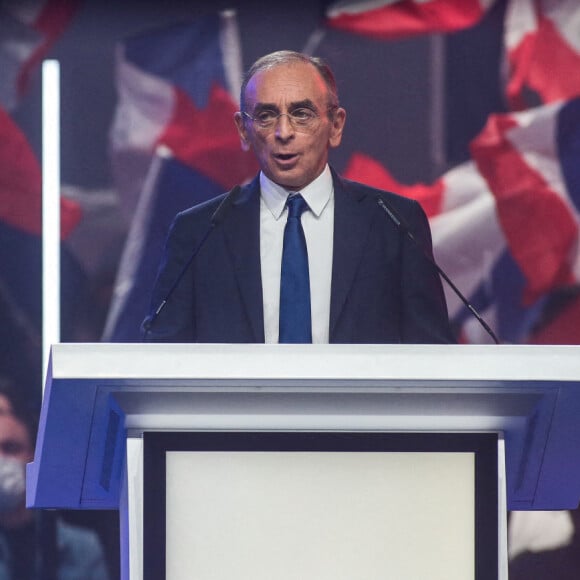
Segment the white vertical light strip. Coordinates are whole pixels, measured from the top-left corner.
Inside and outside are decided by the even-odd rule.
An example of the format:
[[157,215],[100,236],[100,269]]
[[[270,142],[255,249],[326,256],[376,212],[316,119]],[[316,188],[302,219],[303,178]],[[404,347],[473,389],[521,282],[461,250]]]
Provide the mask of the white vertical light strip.
[[45,60],[42,67],[42,249],[42,325],[43,389],[45,382],[50,350],[50,345],[60,341],[60,173],[60,68],[57,60]]

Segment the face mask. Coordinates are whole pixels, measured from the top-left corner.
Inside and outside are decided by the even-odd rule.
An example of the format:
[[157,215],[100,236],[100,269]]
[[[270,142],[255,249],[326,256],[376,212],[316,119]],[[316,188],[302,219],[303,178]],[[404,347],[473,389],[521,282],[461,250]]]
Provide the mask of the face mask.
[[13,458],[0,456],[0,513],[4,513],[12,511],[18,507],[24,502],[26,486],[25,481],[25,464],[19,460]]

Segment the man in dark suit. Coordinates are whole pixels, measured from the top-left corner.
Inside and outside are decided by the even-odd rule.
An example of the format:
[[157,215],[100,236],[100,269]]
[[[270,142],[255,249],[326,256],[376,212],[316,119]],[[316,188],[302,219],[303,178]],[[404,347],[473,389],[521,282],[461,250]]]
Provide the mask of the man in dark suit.
[[[262,57],[250,69],[241,88],[241,111],[234,116],[243,147],[253,149],[262,170],[251,183],[228,194],[179,214],[172,225],[152,300],[153,310],[163,303],[163,308],[143,322],[147,340],[210,342],[453,343],[439,275],[424,254],[432,255],[430,230],[424,213],[417,202],[340,178],[327,164],[329,148],[339,146],[347,114],[339,105],[334,77],[328,66],[318,59],[286,50]],[[290,300],[280,297],[286,278],[284,262],[287,206],[294,197],[300,197],[305,210],[298,219],[301,239],[307,253],[306,300],[290,294]],[[284,338],[286,325],[304,317],[304,310],[291,311],[297,305],[306,303],[308,338]],[[419,245],[414,244],[377,203],[381,198],[409,228]],[[196,254],[190,265],[186,266],[196,247]],[[212,221],[215,226],[204,240]]]

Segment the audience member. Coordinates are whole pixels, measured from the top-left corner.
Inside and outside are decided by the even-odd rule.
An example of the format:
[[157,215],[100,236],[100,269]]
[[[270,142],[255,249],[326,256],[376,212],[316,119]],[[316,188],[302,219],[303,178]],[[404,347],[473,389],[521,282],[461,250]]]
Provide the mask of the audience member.
[[0,580],[107,580],[109,576],[103,551],[98,537],[93,531],[74,526],[66,522],[53,511],[28,510],[25,505],[25,465],[33,460],[36,431],[36,413],[18,397],[18,393],[7,379],[0,379]]

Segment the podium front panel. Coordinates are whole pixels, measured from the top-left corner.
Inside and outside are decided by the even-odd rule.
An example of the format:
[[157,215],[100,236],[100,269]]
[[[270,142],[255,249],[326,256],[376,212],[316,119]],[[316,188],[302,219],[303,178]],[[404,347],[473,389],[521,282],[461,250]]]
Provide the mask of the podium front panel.
[[144,433],[144,580],[183,580],[190,578],[221,580],[233,577],[257,580],[315,577],[319,579],[391,577],[406,580],[426,577],[450,580],[490,580],[497,577],[498,548],[497,437],[490,434],[395,433],[363,432],[202,431],[192,432]]

